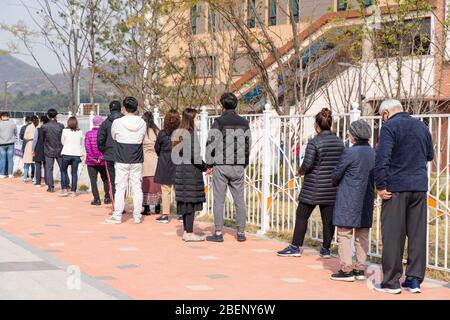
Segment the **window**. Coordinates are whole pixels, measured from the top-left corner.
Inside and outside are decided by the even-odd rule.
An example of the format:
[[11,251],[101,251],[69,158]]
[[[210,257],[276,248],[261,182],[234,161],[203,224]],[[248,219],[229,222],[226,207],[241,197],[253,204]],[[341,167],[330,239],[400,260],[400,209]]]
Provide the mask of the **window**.
[[210,5],[209,7],[208,16],[208,31],[211,32],[216,32],[216,13],[214,8]]
[[200,56],[198,57],[190,58],[190,69],[192,74],[198,77],[204,78],[211,77],[215,77],[216,71],[216,57],[214,56]]
[[347,0],[337,0],[337,11],[345,11],[347,8]]
[[247,26],[250,28],[254,28],[255,26],[255,6],[256,8],[255,1],[257,0],[248,0],[247,5]]
[[191,74],[196,75],[197,73],[197,66],[196,59],[192,58],[190,58],[190,68]]
[[269,0],[268,15],[268,25],[271,26],[276,25],[277,23],[277,7],[276,0]]
[[191,29],[193,34],[196,34],[197,30],[197,5],[193,5],[190,10],[190,15]]
[[372,0],[366,0],[364,1],[365,7],[368,7],[372,5]]
[[299,21],[299,0],[291,0],[290,3],[290,13],[292,17],[293,20],[298,23]]

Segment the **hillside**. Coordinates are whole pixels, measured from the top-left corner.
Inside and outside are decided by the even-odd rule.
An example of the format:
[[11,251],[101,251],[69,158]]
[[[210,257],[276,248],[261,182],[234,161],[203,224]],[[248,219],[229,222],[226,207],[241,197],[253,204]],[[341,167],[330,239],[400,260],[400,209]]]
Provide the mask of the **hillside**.
[[[18,82],[8,89],[9,93],[16,95],[20,92],[27,94],[35,93],[37,94],[44,90],[48,91],[49,90],[56,92],[53,86],[39,69],[26,63],[21,60],[10,55],[0,55],[0,82],[2,85],[4,81]],[[48,75],[58,87],[61,93],[68,93],[67,79],[61,74],[54,75]],[[82,70],[81,76],[80,89],[87,92],[88,84],[89,71],[85,69],[86,70]],[[96,81],[96,91],[100,94],[114,91],[111,87],[106,85],[100,81]]]

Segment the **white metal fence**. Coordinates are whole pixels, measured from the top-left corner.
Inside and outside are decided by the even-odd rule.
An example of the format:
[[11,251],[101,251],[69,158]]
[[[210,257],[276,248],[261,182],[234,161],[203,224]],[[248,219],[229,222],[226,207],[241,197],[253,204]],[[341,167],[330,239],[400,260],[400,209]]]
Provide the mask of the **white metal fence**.
[[[307,142],[314,134],[314,116],[278,116],[267,107],[263,114],[243,116],[249,120],[252,133],[252,145],[249,165],[246,170],[245,195],[247,211],[247,222],[259,226],[261,234],[271,231],[280,232],[291,232],[295,224],[295,216],[302,180],[297,174]],[[439,115],[421,115],[416,117],[426,123],[432,133],[435,149],[435,159],[429,166],[428,226],[427,231],[428,247],[427,263],[430,268],[450,272],[449,261],[449,186],[450,144],[449,140],[450,130],[450,113]],[[333,131],[346,143],[346,133],[350,122],[360,118],[366,120],[372,127],[372,147],[377,144],[381,121],[381,117],[360,117],[357,109],[348,114],[334,114]],[[380,215],[381,200],[376,198],[369,250],[369,256],[381,257],[382,244],[381,235]],[[322,242],[322,226],[319,212],[317,208],[310,219],[307,238]],[[207,200],[205,212],[212,215],[213,205],[212,177],[205,177]],[[205,137],[215,117],[209,117],[202,111],[201,116],[200,135],[202,142],[206,142]],[[232,197],[227,193],[224,215],[226,219],[235,220],[235,214]]]

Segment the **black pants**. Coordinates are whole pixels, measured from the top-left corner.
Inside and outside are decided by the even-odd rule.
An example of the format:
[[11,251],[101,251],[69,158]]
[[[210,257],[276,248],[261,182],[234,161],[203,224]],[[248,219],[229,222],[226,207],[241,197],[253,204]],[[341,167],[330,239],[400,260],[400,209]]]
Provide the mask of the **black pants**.
[[382,255],[383,285],[388,288],[395,289],[400,288],[399,280],[403,272],[403,267],[402,263],[406,237],[408,238],[406,276],[417,278],[420,282],[424,280],[426,265],[426,250],[427,246],[426,241],[427,219],[427,196],[426,192],[401,192],[392,194],[392,199],[382,202],[381,222],[382,240],[383,246]]
[[45,168],[45,162],[35,161],[35,180],[37,185],[40,185],[42,180],[42,168],[44,165],[44,170]]
[[106,161],[106,168],[108,171],[108,172],[110,179],[111,186],[112,192],[112,194],[113,200],[115,195],[116,190],[115,183],[115,168],[114,166],[115,162],[113,161]]
[[54,164],[55,160],[57,162],[60,169],[62,168],[62,158],[60,157],[51,157],[45,156],[45,170],[46,182],[48,187],[54,187],[54,179],[53,174]]
[[88,173],[90,181],[92,193],[94,197],[94,200],[100,200],[100,198],[97,183],[97,179],[99,173],[102,180],[105,194],[105,199],[109,199],[110,198],[109,191],[109,187],[107,179],[106,167],[104,166],[87,166],[88,170]]
[[188,233],[192,233],[194,224],[195,212],[191,213],[188,213],[183,215],[183,221],[184,231],[186,231]]
[[[292,244],[296,246],[303,246],[304,239],[307,230],[308,220],[310,218],[311,214],[316,206],[303,203],[299,203],[296,213],[296,220]],[[322,220],[323,230],[323,248],[330,249],[334,233],[334,227],[332,221],[334,205],[320,205],[320,211]]]

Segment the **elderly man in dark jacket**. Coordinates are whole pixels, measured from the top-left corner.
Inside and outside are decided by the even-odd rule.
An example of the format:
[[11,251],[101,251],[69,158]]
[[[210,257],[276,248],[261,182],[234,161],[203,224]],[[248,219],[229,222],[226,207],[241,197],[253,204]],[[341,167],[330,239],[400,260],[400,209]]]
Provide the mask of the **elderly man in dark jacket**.
[[[337,226],[338,248],[341,269],[331,276],[331,280],[345,281],[364,280],[367,254],[369,247],[369,234],[372,223],[375,190],[374,186],[373,169],[375,165],[375,150],[368,144],[371,136],[371,128],[365,121],[359,120],[351,123],[349,130],[349,136],[353,146],[344,150],[339,162],[332,173],[332,184],[338,187],[333,216],[333,225]],[[355,233],[356,263],[353,263],[351,241]]]
[[121,101],[112,101],[109,106],[110,114],[106,120],[102,123],[99,129],[97,139],[97,143],[99,151],[103,154],[106,164],[107,171],[109,175],[111,186],[110,188],[111,194],[108,198],[106,198],[104,203],[108,204],[112,198],[113,199],[116,190],[115,185],[115,170],[114,166],[115,162],[114,153],[114,148],[115,142],[111,135],[111,131],[112,123],[117,119],[122,117],[123,115],[121,112]]
[[403,107],[399,101],[391,99],[383,102],[379,108],[379,112],[385,122],[381,129],[380,140],[376,157],[375,180],[378,193],[383,200],[381,218],[381,225],[383,248],[382,255],[383,283],[374,287],[377,291],[395,294],[401,292],[399,280],[403,272],[403,255],[406,238],[408,238],[408,254],[406,270],[406,280],[402,283],[401,287],[415,293],[420,293],[420,283],[424,280],[426,264],[427,196],[428,184],[427,163],[434,159],[434,149],[431,135],[426,125],[421,121],[410,116],[407,112],[403,112]]
[[57,113],[56,109],[49,109],[47,115],[49,119],[47,123],[43,125],[42,130],[44,141],[45,169],[46,182],[48,187],[47,192],[54,192],[54,179],[53,174],[54,164],[55,160],[58,164],[59,168],[61,168],[62,162],[61,153],[63,146],[61,142],[61,138],[64,127],[64,125],[56,121]]

